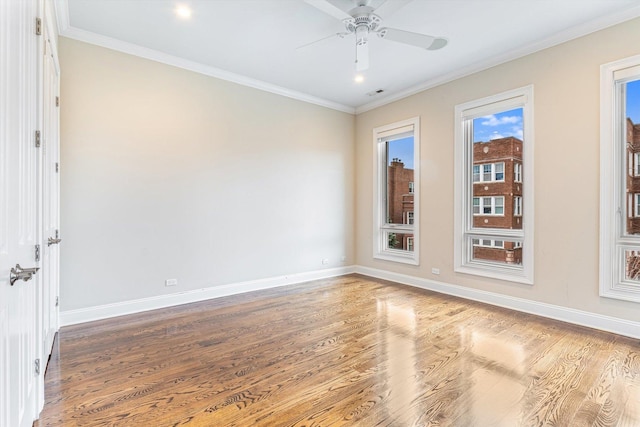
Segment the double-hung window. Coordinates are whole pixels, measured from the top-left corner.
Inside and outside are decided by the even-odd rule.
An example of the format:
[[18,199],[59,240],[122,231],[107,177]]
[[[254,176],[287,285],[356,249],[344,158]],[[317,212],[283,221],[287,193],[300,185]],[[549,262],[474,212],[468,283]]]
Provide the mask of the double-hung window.
[[455,221],[454,264],[455,271],[529,284],[533,283],[533,97],[533,86],[522,88],[459,105],[455,108],[455,201]]
[[632,57],[601,66],[601,113],[600,172],[601,176],[600,199],[600,296],[640,302],[640,175],[640,85],[640,55]]
[[514,163],[514,182],[522,182],[522,164],[515,162]]
[[[473,165],[473,182],[497,182],[504,181],[504,161],[499,163],[492,163],[480,165]],[[482,168],[482,174],[479,172]]]
[[374,229],[374,243],[373,254],[374,258],[418,265],[419,233],[418,235],[419,217],[419,118],[410,119],[373,129],[375,172]]

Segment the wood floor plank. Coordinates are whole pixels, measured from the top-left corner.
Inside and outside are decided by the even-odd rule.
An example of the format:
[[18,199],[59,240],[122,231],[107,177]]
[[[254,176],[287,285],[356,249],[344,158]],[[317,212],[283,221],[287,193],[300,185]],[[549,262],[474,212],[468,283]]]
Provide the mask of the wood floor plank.
[[497,427],[528,426],[640,426],[640,341],[358,275],[351,275],[175,307],[63,328],[59,333],[46,375],[46,405],[36,426],[430,426]]

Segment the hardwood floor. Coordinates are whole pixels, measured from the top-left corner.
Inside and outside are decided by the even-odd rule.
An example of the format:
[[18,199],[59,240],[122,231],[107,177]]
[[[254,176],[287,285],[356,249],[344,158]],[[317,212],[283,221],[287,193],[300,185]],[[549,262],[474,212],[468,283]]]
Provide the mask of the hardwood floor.
[[35,426],[493,426],[640,426],[640,341],[356,275],[352,275],[62,328],[46,374],[46,406]]

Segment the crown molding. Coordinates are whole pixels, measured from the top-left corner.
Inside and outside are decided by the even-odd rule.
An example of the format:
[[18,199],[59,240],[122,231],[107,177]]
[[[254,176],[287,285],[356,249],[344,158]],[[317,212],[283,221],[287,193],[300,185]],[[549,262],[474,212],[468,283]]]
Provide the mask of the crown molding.
[[60,36],[99,46],[179,68],[264,91],[312,104],[355,115],[355,108],[300,92],[234,73],[214,67],[209,66],[134,44],[70,26],[67,0],[54,0],[55,4],[57,24]]
[[264,91],[347,113],[357,115],[411,96],[424,91],[496,66],[534,53],[621,23],[640,17],[640,6],[636,5],[615,13],[604,15],[597,19],[566,29],[538,42],[533,43],[446,74],[438,78],[429,80],[394,94],[360,106],[352,107],[241,75],[171,55],[162,52],[76,28],[70,25],[68,9],[68,0],[53,0],[59,35],[184,69]]

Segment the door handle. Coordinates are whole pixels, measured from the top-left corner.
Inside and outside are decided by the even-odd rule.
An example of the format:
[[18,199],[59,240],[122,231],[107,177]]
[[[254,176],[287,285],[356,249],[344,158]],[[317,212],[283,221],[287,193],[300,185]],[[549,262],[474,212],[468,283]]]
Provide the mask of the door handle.
[[39,270],[39,267],[27,268],[23,268],[17,263],[16,266],[10,270],[10,285],[13,286],[16,281],[21,280],[25,281],[31,280],[33,275]]
[[50,246],[54,244],[58,244],[60,243],[62,239],[60,238],[55,238],[49,237],[47,242],[47,246]]

